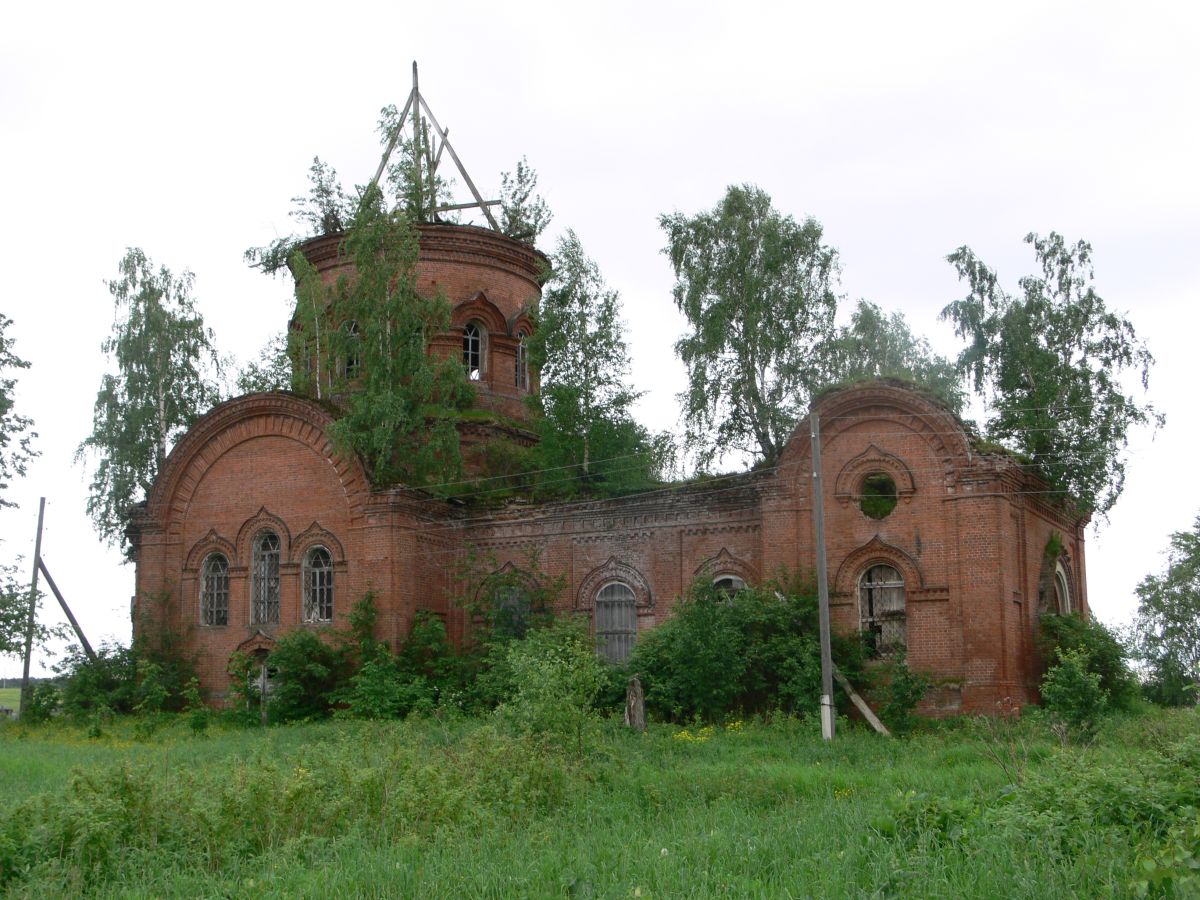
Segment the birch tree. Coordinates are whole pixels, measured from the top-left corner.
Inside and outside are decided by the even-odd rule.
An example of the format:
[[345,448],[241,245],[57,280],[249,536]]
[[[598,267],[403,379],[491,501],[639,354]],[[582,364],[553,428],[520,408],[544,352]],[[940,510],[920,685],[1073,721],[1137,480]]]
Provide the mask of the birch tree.
[[164,266],[157,269],[140,248],[130,248],[119,264],[120,278],[106,283],[116,305],[113,330],[101,347],[115,370],[104,375],[94,408],[93,432],[77,448],[76,461],[96,460],[86,509],[102,539],[129,551],[125,533],[133,507],[146,497],[171,446],[196,419],[219,400],[219,364],[211,332],[205,326],[192,297],[195,276],[188,270],[177,276]]

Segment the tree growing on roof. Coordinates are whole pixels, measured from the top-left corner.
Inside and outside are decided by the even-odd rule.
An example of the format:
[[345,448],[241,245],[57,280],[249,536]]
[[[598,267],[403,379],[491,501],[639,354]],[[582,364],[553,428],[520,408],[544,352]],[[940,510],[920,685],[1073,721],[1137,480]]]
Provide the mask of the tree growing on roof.
[[1045,238],[1031,232],[1024,240],[1033,247],[1038,271],[1019,280],[1020,294],[1010,294],[1000,286],[998,275],[964,245],[946,257],[969,288],[966,297],[948,304],[941,314],[969,344],[958,356],[957,365],[989,407],[986,436],[1029,457],[1035,469],[1055,491],[1075,502],[1083,513],[1107,514],[1123,491],[1125,472],[1124,451],[1130,430],[1139,425],[1161,426],[1165,418],[1123,385],[1122,377],[1127,371],[1137,376],[1144,394],[1154,359],[1128,319],[1110,310],[1093,288],[1092,247],[1084,240],[1071,245],[1053,231]]

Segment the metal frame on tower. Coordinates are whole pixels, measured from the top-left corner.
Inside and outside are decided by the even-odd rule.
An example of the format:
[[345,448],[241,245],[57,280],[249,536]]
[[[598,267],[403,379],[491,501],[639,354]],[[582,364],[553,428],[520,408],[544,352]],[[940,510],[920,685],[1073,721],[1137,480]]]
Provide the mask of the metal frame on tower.
[[[368,187],[368,193],[377,186],[385,171],[390,158],[411,117],[411,125],[415,147],[425,149],[425,159],[421,160],[421,152],[414,153],[417,183],[423,186],[426,182],[422,168],[424,164],[432,199],[436,173],[444,151],[448,151],[459,172],[474,198],[474,202],[445,204],[431,208],[432,213],[479,208],[494,231],[502,231],[489,207],[501,205],[499,200],[485,201],[467,172],[448,138],[448,130],[441,127],[419,89],[417,62],[412,63],[413,81],[412,88],[382,157],[378,168]],[[428,140],[428,126],[432,126],[437,144],[436,151]]]

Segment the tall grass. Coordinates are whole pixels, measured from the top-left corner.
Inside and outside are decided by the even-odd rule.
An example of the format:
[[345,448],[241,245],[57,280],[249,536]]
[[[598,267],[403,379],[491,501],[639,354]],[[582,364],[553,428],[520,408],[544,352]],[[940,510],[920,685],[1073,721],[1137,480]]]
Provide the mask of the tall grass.
[[[1019,897],[1124,895],[1130,891],[1139,856],[1150,850],[1193,795],[1200,729],[1194,713],[1154,714],[1112,720],[1091,748],[1063,748],[1034,720],[994,733],[946,726],[899,742],[849,728],[825,745],[814,722],[790,718],[709,728],[653,726],[639,736],[610,721],[590,736],[585,752],[506,732],[491,720],[326,723],[255,730],[221,730],[194,740],[181,724],[162,729],[150,743],[133,741],[131,726],[117,725],[98,741],[68,726],[0,729],[0,790],[10,803],[0,818],[0,852],[6,889],[16,895],[178,896],[665,897]],[[1135,768],[1146,775],[1134,781],[1149,798],[1142,816],[1132,796],[1120,795],[1119,775]],[[1020,759],[1019,785],[995,759],[1001,750]],[[1110,808],[1107,821],[1086,820],[1095,808]]]

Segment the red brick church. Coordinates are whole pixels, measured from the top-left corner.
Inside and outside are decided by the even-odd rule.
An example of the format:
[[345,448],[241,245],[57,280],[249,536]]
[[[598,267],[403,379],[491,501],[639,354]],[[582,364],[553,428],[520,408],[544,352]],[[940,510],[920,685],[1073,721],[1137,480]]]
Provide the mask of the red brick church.
[[[268,651],[277,635],[293,629],[345,625],[350,606],[368,590],[375,592],[382,638],[398,645],[419,609],[440,615],[454,638],[463,636],[468,614],[450,603],[451,574],[470,551],[495,557],[498,566],[520,568],[534,551],[545,574],[566,581],[557,606],[591,620],[601,652],[620,660],[644,633],[671,616],[675,601],[695,579],[711,579],[731,588],[787,570],[814,569],[811,451],[808,422],[800,423],[775,467],[713,482],[676,485],[625,498],[505,508],[482,512],[401,487],[372,488],[358,459],[337,455],[327,433],[332,417],[325,407],[298,395],[272,391],[226,401],[199,420],[170,453],[133,528],[137,605],[144,613],[154,609],[198,656],[203,685],[216,700],[226,695],[230,654]],[[880,656],[905,649],[910,665],[938,676],[929,712],[988,711],[999,701],[1031,702],[1040,672],[1034,641],[1041,611],[1087,610],[1083,522],[1046,500],[1043,486],[1010,457],[978,448],[953,412],[916,390],[894,382],[869,382],[826,393],[818,402],[833,626],[861,632]],[[524,397],[538,386],[523,357],[544,259],[531,247],[490,230],[468,226],[421,225],[417,290],[443,293],[453,306],[452,330],[434,340],[430,353],[461,354],[480,406],[519,423],[528,415]],[[308,259],[330,280],[345,266],[335,235],[305,244]],[[494,434],[484,423],[463,429],[464,452]]]

